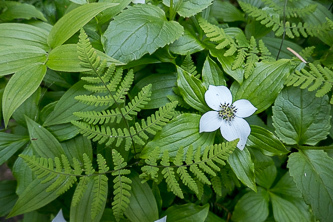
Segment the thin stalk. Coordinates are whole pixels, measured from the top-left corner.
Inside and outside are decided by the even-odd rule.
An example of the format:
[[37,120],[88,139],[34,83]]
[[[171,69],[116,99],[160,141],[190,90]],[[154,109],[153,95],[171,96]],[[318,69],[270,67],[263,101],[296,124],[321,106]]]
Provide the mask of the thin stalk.
[[279,58],[280,52],[281,52],[285,37],[286,33],[285,22],[286,24],[286,16],[285,14],[286,8],[288,1],[289,0],[285,0],[283,14],[283,28],[284,30],[281,43],[280,46],[279,51],[277,55],[276,60],[280,59]]

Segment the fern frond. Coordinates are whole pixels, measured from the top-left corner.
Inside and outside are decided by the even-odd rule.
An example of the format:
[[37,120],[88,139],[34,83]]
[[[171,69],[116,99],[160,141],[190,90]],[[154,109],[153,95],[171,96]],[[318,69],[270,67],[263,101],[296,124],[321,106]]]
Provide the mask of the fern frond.
[[78,185],[76,187],[75,191],[73,195],[72,201],[72,205],[75,207],[80,201],[82,197],[84,192],[86,189],[88,182],[93,179],[92,177],[84,176],[82,178],[81,176]]
[[114,110],[106,110],[99,112],[94,111],[80,112],[75,112],[74,115],[81,118],[84,121],[90,124],[99,124],[112,123],[116,120],[118,124],[124,116],[126,120],[132,120],[131,116],[135,116],[150,100],[151,92],[151,84],[146,86],[139,92],[137,96],[132,99],[125,107],[120,109],[118,107]]
[[223,29],[211,24],[201,17],[199,20],[199,24],[200,26],[203,30],[208,38],[212,41],[218,43],[218,44],[215,49],[222,49],[228,47],[228,49],[225,53],[224,56],[230,56],[234,54],[237,50],[237,46],[233,38],[226,34]]
[[222,196],[222,186],[221,177],[220,179],[219,175],[216,176],[211,178],[212,187],[217,195],[220,196]]
[[105,209],[103,205],[105,204],[108,192],[108,179],[106,175],[99,175],[94,177],[93,194],[93,199],[91,209],[91,219],[94,219],[98,214],[100,212]]
[[117,151],[113,149],[112,152],[112,157],[114,165],[114,172],[111,173],[115,177],[113,181],[114,185],[114,199],[112,203],[112,207],[115,218],[116,217],[117,221],[119,221],[123,214],[123,213],[127,208],[129,204],[130,200],[129,201],[130,196],[131,184],[132,182],[128,177],[124,176],[130,174],[130,170],[124,169],[127,165],[123,158]]
[[194,63],[192,60],[191,55],[189,54],[187,54],[181,66],[181,68],[188,72],[190,74],[198,78],[200,78],[200,74],[197,73],[195,64]]
[[175,176],[175,173],[173,168],[172,167],[168,167],[170,166],[169,159],[169,155],[167,149],[163,154],[161,164],[166,167],[162,170],[162,173],[168,186],[173,193],[177,196],[183,199],[184,197],[183,193]]
[[232,68],[233,70],[238,68],[242,66],[245,60],[245,58],[247,55],[246,51],[244,50],[246,49],[240,49],[238,52],[237,57],[236,55],[236,59],[233,64]]
[[141,168],[142,172],[142,174],[140,174],[140,178],[144,179],[142,180],[143,183],[149,180],[150,179],[154,180],[156,183],[158,180],[158,176],[159,168],[155,166],[157,166],[157,160],[159,156],[160,150],[161,149],[157,148],[150,153],[148,157],[145,161],[147,165],[146,165]]
[[[74,171],[71,167],[69,162],[66,156],[62,154],[61,159],[55,156],[54,160],[50,158],[49,159],[41,157],[29,156],[21,154],[20,157],[26,162],[29,167],[39,179],[45,178],[42,183],[48,182],[56,178],[56,179],[45,191],[48,192],[58,189],[57,196],[67,191],[77,180],[76,176],[80,176],[73,173],[78,173],[78,168]],[[79,172],[80,173],[83,171]]]
[[149,133],[155,135],[157,131],[161,130],[164,125],[173,117],[175,108],[178,103],[169,103],[164,106],[159,108],[155,113],[148,117],[146,121],[144,120],[141,121],[141,125],[137,123],[131,127],[129,132],[126,128],[123,129],[119,128],[117,129],[106,126],[91,125],[84,122],[72,121],[72,124],[78,127],[81,134],[92,140],[101,144],[106,142],[106,146],[110,145],[116,141],[116,147],[119,147],[121,143],[125,140],[125,149],[128,150],[132,144],[132,138],[135,144],[144,145],[144,141],[148,139],[148,135],[145,133]]
[[302,58],[306,60],[310,58],[314,51],[315,47],[316,46],[310,46],[312,47],[307,47],[300,52],[299,54],[300,54]]
[[[305,68],[301,69],[300,71],[296,70],[293,74],[289,76],[288,80],[286,81],[286,85],[289,86],[293,85],[294,87],[300,86],[301,90],[306,88],[310,91],[312,91],[317,90],[316,95],[316,97],[321,97],[325,95],[329,92],[331,91],[333,83],[333,71],[327,68],[328,67],[323,67],[320,65],[315,66],[314,64],[310,63],[309,64],[310,71]],[[330,103],[333,104],[333,100],[332,97]]]
[[[320,25],[315,25],[304,23],[299,22],[298,24],[287,21],[285,24],[280,20],[279,15],[275,15],[271,16],[267,11],[260,9],[248,3],[241,1],[237,1],[245,13],[254,18],[262,24],[268,28],[272,28],[276,36],[281,36],[286,30],[286,34],[291,38],[298,37],[301,35],[306,38],[310,35],[311,36],[320,36],[324,33],[330,32],[330,27],[329,22],[324,23]],[[311,6],[305,10],[303,14],[310,13],[314,6]],[[290,12],[295,14],[295,11]],[[300,12],[302,10],[296,9]]]

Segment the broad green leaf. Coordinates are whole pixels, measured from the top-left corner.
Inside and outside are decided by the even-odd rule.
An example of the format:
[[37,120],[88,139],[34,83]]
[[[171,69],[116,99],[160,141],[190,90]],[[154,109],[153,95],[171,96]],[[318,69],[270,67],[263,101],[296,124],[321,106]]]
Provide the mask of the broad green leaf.
[[66,154],[66,157],[70,160],[68,161],[72,161],[73,158],[75,158],[81,162],[82,164],[84,163],[83,158],[83,153],[87,154],[87,155],[91,160],[93,158],[92,153],[92,145],[90,140],[85,137],[81,135],[65,142],[61,143],[61,145],[63,149]]
[[95,16],[102,11],[108,8],[116,6],[118,4],[108,3],[89,3],[91,4],[86,4],[76,8],[69,12],[59,19],[56,24],[52,28],[47,40],[48,44],[52,49],[60,45],[61,45],[65,42],[73,35],[78,31],[86,24]]
[[71,2],[82,5],[85,4],[90,3],[86,1],[88,0],[70,0]]
[[57,103],[54,109],[46,119],[43,125],[46,126],[56,125],[59,124],[68,123],[73,120],[78,120],[78,117],[74,116],[73,114],[74,112],[85,111],[92,111],[90,110],[100,111],[106,107],[97,107],[91,106],[81,103],[77,100],[76,101],[75,96],[82,95],[88,95],[93,94],[82,87],[86,83],[83,81],[79,81],[68,90],[66,92]]
[[19,196],[18,200],[15,204],[12,210],[8,216],[9,217],[11,217],[25,213],[33,211],[42,207],[46,205],[57,198],[59,196],[57,193],[61,187],[61,186],[52,191],[48,192],[46,192],[46,190],[51,184],[55,182],[58,177],[55,177],[55,178],[45,183],[40,183],[43,181],[40,179],[34,179],[24,190]]
[[272,203],[274,217],[276,221],[291,221],[289,222],[298,221],[311,221],[310,217],[309,206],[305,204],[300,191],[297,188],[295,183],[289,173],[285,173],[285,174],[278,182],[274,187],[270,189],[270,195]]
[[203,65],[202,74],[203,83],[207,89],[209,85],[219,86],[223,85],[224,86],[226,85],[226,81],[224,77],[223,72],[217,64],[208,56],[207,57]]
[[17,181],[13,180],[4,180],[0,181],[0,207],[1,205],[0,212],[0,217],[6,216],[11,210],[15,203],[18,198],[17,193],[16,195],[15,190],[17,185]]
[[159,214],[157,206],[156,200],[152,191],[147,182],[142,184],[138,174],[134,170],[130,177],[132,181],[130,194],[130,202],[128,207],[125,212],[126,217],[132,221],[140,222],[153,221],[157,220],[159,218]]
[[192,107],[193,108],[201,112],[205,112],[209,111],[209,107],[206,104],[204,94],[205,96],[206,89],[202,82],[198,79],[181,68],[177,67],[178,76],[177,83],[178,86],[181,94],[186,103]]
[[27,137],[27,136],[12,134],[1,132],[0,133],[0,165],[1,165],[5,162],[22,147],[30,140]]
[[[206,8],[212,4],[213,0],[174,0],[173,3],[174,11],[175,9],[177,13],[183,17],[190,17],[202,11]],[[163,4],[164,4],[169,7],[170,7],[170,0],[163,0]]]
[[[47,63],[46,64],[49,68],[57,71],[70,72],[82,72],[90,70],[90,69],[85,68],[81,67],[79,57],[78,59],[77,46],[76,44],[66,44],[57,47],[50,52]],[[124,64],[118,61],[97,50],[96,49],[97,54],[101,57],[102,60],[106,59],[109,66],[112,62],[116,65],[122,65]]]
[[115,16],[120,12],[133,1],[131,0],[99,0],[100,3],[104,2],[113,3],[117,3],[119,4],[111,8],[109,8],[103,11],[98,15],[97,14],[98,23],[101,24],[108,22]]
[[257,222],[261,222],[265,221],[269,214],[269,194],[265,189],[258,187],[258,191],[256,193],[252,191],[251,191],[247,193],[239,199],[237,203],[233,212],[232,220],[235,221]]
[[195,151],[199,146],[202,149],[206,148],[206,146],[212,145],[215,137],[215,132],[209,133],[199,133],[199,122],[202,115],[192,114],[181,114],[175,118],[170,122],[162,128],[162,130],[157,133],[152,141],[148,142],[142,151],[141,158],[147,158],[150,152],[156,148],[156,147],[160,147],[161,155],[166,149],[169,153],[169,157],[175,157],[177,152],[180,147],[185,147],[185,153],[187,149],[191,144]]
[[139,91],[145,86],[151,84],[152,84],[151,94],[150,101],[144,107],[144,109],[155,109],[163,106],[167,103],[170,102],[167,97],[169,95],[175,95],[173,92],[173,87],[175,87],[177,78],[175,74],[176,73],[171,73],[167,74],[156,74],[150,75],[144,78],[137,83],[133,88],[131,92],[131,96],[136,96]]
[[41,63],[43,63],[47,60],[47,56],[46,52],[42,49],[34,46],[18,45],[20,46],[13,46],[1,47],[0,52],[0,76],[11,74],[29,65]]
[[178,23],[174,21],[167,21],[164,12],[157,6],[145,4],[139,4],[132,7],[130,7],[114,18],[114,19],[110,24],[103,36],[103,41],[106,54],[125,63],[141,58],[144,54],[148,53],[153,54],[157,49],[173,42],[181,36],[183,32],[183,27]]
[[13,114],[12,116],[18,124],[25,126],[26,126],[26,121],[25,116],[29,117],[31,119],[37,119],[39,116],[39,105],[41,94],[41,87],[39,87],[32,95],[19,106]]
[[2,104],[3,116],[6,127],[9,120],[12,115],[17,108],[37,90],[41,83],[45,75],[46,71],[46,66],[40,63],[38,64],[32,64],[16,72],[11,78],[5,88],[2,100]]
[[246,146],[250,148],[250,147],[254,147],[259,149],[266,155],[270,156],[279,155],[283,155],[289,153],[289,152],[285,147],[281,141],[271,132],[261,127],[253,125],[251,125],[251,133],[248,139]]
[[63,123],[65,124],[52,125],[47,127],[47,130],[51,132],[59,141],[63,141],[71,139],[77,135],[79,134],[79,132],[78,128],[70,123]]
[[[70,221],[91,222],[99,222],[102,216],[105,205],[105,201],[102,207],[102,210],[92,219],[91,211],[92,209],[92,203],[95,195],[94,188],[95,182],[97,181],[93,178],[98,176],[93,176],[95,177],[89,177],[86,182],[87,182],[86,187],[83,194],[81,199],[76,206],[73,206],[73,201],[70,208]],[[107,187],[106,190],[108,190]]]
[[252,161],[250,153],[246,147],[243,151],[242,149],[242,151],[236,148],[233,153],[229,156],[228,161],[229,164],[235,174],[240,181],[244,184],[250,188],[255,191],[257,191],[257,188],[255,183],[254,164]]
[[[30,222],[32,221],[37,222],[41,222],[48,221],[50,218],[48,214],[39,213],[38,210],[37,210],[23,214],[23,220],[20,222]],[[56,221],[51,221],[54,222],[58,222]]]
[[281,38],[267,37],[263,37],[262,39],[265,45],[272,54],[272,56],[276,58],[277,54],[280,52],[279,58],[286,59],[290,59],[296,56],[288,50],[287,51],[287,47],[291,48],[295,51],[298,52],[302,51],[303,48],[299,46],[299,45],[287,40],[284,40],[283,42],[283,46],[281,50],[280,49],[281,42],[282,40]]
[[282,91],[280,95],[277,98],[273,107],[273,125],[279,138],[287,144],[294,144],[303,145],[301,144],[314,145],[326,138],[329,132],[331,126],[329,122],[331,105],[329,104],[328,95],[320,98],[315,97],[315,93],[307,90],[303,90],[297,87],[288,87]]
[[239,83],[242,84],[243,80],[244,73],[244,69],[240,68],[233,70],[232,67],[234,62],[236,58],[235,56],[227,56],[229,57],[224,56],[225,50],[218,50],[214,48],[211,48],[210,50],[210,54],[214,57],[216,57],[222,66],[223,69],[225,73],[232,77],[234,79]]
[[34,150],[38,155],[42,157],[47,158],[61,157],[61,154],[65,154],[65,153],[62,147],[57,139],[46,129],[34,121],[27,117],[26,116],[27,125],[29,133],[30,139],[30,141],[33,146]]
[[192,203],[187,203],[189,204],[179,205],[174,205],[168,208],[164,213],[164,215],[167,215],[167,221],[178,222],[194,222],[192,221],[199,222],[204,222],[208,214],[209,210],[209,204],[205,204],[204,206],[197,205]]
[[256,183],[260,186],[267,189],[270,189],[272,185],[276,178],[277,172],[277,170],[274,162],[272,158],[265,155],[258,149],[253,148],[249,150],[251,154],[254,158],[255,176]]
[[0,4],[0,8],[4,8],[6,9],[2,11],[0,15],[0,21],[11,21],[15,19],[26,19],[37,18],[46,22],[47,21],[42,12],[32,5],[30,4],[21,3],[12,1],[1,1]]
[[302,193],[304,199],[306,203],[311,205],[314,214],[319,220],[324,221],[330,221],[333,216],[333,182],[332,184],[333,178],[333,159],[328,156],[324,151],[318,150],[308,150],[306,151],[301,151],[290,155],[287,167],[289,168],[290,175],[292,176],[295,182],[297,187]]
[[239,10],[232,4],[228,1],[214,1],[212,6],[211,9],[211,16],[215,18],[219,21],[228,22],[240,21],[244,21],[244,14]]
[[[18,183],[16,189],[16,193],[19,195],[23,193],[23,192],[36,177],[33,174],[31,170],[22,158],[17,158],[15,161],[15,162],[12,169],[13,174],[16,179]],[[34,155],[33,150],[31,143],[23,150],[22,154],[31,156]]]
[[196,36],[189,31],[187,30],[185,30],[183,35],[171,44],[170,43],[169,49],[172,53],[177,54],[184,55],[191,54],[204,50],[204,46],[196,37]]
[[47,43],[47,39],[48,33],[46,30],[36,27],[32,25],[20,23],[3,23],[1,24],[0,25],[0,45],[3,46],[16,46],[20,45],[25,46],[34,46],[42,49],[46,51],[50,48],[48,47]]
[[283,88],[290,71],[290,60],[281,59],[275,62],[263,62],[257,63],[252,74],[240,85],[235,82],[232,85],[231,90],[234,100],[245,99],[249,100],[257,109],[256,113],[259,113],[265,110],[272,105],[279,93]]
[[207,216],[205,222],[226,222],[226,220],[220,217],[213,213],[214,212],[209,211]]

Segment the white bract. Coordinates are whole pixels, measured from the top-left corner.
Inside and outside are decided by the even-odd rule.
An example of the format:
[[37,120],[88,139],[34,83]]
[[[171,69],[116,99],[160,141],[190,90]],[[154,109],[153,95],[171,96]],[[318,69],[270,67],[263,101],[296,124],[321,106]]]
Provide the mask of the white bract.
[[250,135],[251,129],[248,123],[243,119],[252,115],[257,109],[248,100],[242,99],[236,101],[232,104],[232,95],[230,91],[227,87],[223,86],[216,86],[210,85],[208,89],[205,94],[205,100],[208,106],[216,111],[208,111],[201,117],[200,121],[199,132],[211,132],[216,130],[220,128],[221,133],[224,138],[229,141],[232,141],[239,138],[237,146],[240,150],[244,149],[248,136]]

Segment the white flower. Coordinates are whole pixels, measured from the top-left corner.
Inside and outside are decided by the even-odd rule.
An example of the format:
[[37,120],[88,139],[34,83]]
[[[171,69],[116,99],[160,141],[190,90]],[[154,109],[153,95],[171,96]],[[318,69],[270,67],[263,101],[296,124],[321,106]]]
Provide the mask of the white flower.
[[131,1],[135,4],[145,4],[145,0],[133,0]]
[[230,141],[234,140],[238,138],[240,139],[237,146],[240,150],[244,149],[248,136],[250,135],[251,129],[248,123],[243,118],[251,116],[257,109],[247,100],[243,99],[238,100],[232,103],[232,95],[230,91],[227,87],[223,86],[216,86],[210,85],[208,89],[205,94],[205,100],[208,106],[216,111],[208,111],[201,117],[199,129],[200,133],[203,132],[211,132],[217,130],[219,127],[223,137],[227,140]]

